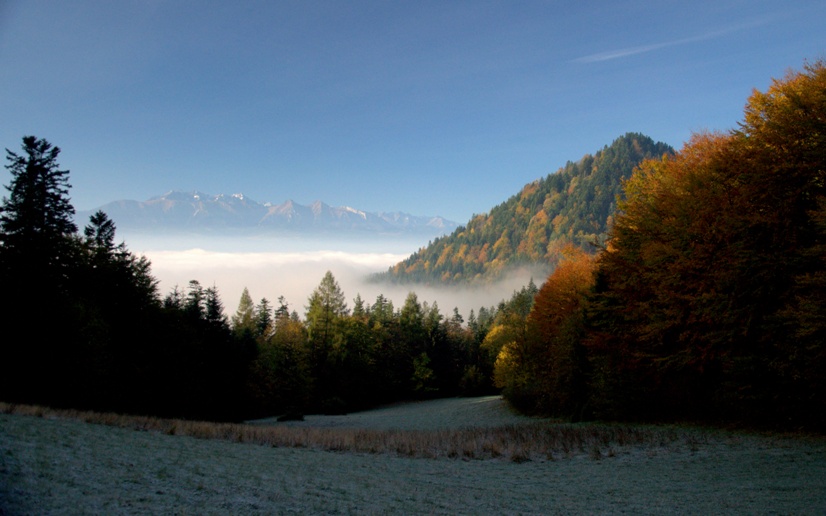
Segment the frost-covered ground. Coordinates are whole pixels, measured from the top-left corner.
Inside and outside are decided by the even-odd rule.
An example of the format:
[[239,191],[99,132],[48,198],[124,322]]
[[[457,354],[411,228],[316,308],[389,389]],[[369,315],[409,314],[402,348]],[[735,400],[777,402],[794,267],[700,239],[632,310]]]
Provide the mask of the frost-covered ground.
[[515,413],[499,395],[473,398],[449,398],[418,402],[400,403],[352,414],[333,416],[307,415],[302,422],[296,421],[277,423],[275,418],[250,421],[251,424],[279,425],[299,427],[324,427],[359,428],[379,430],[397,429],[402,430],[430,430],[465,427],[490,427],[519,424],[538,420]]
[[[553,460],[518,463],[502,460],[419,459],[268,447],[191,438],[89,424],[78,421],[3,414],[0,418],[0,514],[277,514],[282,513],[435,514],[540,514],[569,513],[822,514],[826,513],[826,443],[821,439],[712,432],[699,446],[655,446],[618,450],[616,456],[596,460],[584,452]],[[307,424],[399,428],[442,428],[445,422],[432,414],[441,412],[456,424],[478,424],[485,419],[479,412],[509,424],[522,420],[493,399],[446,400],[393,407],[331,419],[308,418]]]

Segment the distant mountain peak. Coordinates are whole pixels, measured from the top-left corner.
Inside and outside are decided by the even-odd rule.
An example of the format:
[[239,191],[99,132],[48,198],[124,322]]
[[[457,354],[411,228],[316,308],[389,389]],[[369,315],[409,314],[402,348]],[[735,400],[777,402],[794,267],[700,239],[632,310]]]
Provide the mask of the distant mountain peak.
[[[456,228],[457,224],[439,217],[409,215],[403,212],[373,213],[347,206],[333,207],[318,199],[309,205],[301,205],[290,199],[281,204],[259,203],[242,193],[212,195],[196,190],[188,192],[172,190],[144,201],[115,201],[101,207],[120,229],[208,231],[240,229],[247,231],[264,232],[272,230],[302,232],[322,232],[326,231],[389,234],[422,234],[435,237],[440,236]],[[93,211],[77,213],[77,219],[81,224]]]

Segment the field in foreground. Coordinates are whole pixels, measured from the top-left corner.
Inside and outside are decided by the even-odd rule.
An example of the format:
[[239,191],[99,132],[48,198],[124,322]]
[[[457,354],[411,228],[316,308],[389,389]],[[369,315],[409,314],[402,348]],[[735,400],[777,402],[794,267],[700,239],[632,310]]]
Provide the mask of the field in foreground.
[[[274,447],[107,426],[58,417],[39,417],[0,413],[0,514],[157,513],[235,514],[264,513],[531,513],[582,512],[593,513],[772,513],[823,514],[826,509],[826,442],[820,438],[759,435],[695,429],[641,431],[640,435],[676,437],[624,443],[605,442],[602,448],[570,447],[567,452],[513,459],[410,458],[394,453],[343,453],[311,448]],[[325,427],[349,433],[354,428],[374,431],[412,430],[426,434],[444,432],[446,427],[507,425],[509,431],[536,426],[538,422],[513,415],[495,398],[445,400],[397,406],[348,416],[315,417],[293,427]],[[579,429],[588,434],[599,425],[580,425]]]

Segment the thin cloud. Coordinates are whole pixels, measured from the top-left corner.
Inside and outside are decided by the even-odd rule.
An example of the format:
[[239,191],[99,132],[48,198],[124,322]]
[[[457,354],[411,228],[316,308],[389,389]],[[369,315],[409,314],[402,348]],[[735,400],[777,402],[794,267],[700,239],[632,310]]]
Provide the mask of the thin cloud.
[[601,62],[646,53],[664,48],[682,45],[714,39],[736,32],[757,27],[765,24],[770,20],[764,19],[736,25],[721,30],[709,32],[701,35],[648,45],[632,47],[602,52],[581,57],[573,60],[573,62],[582,63],[590,63]]
[[585,63],[590,63],[606,61],[629,56],[648,52],[676,44],[673,42],[671,43],[665,43],[621,49],[612,51],[603,52],[575,59],[574,62]]

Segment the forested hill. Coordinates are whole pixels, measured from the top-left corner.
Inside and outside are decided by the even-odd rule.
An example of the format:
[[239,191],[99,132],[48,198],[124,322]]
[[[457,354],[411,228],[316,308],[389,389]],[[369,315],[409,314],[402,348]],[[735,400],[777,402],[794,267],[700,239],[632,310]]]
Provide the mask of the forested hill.
[[593,243],[602,243],[612,222],[617,198],[622,192],[622,183],[643,160],[675,152],[671,146],[637,133],[627,133],[593,155],[587,155],[575,163],[569,162],[556,172],[525,186],[522,191],[494,208],[488,214],[474,215],[466,226],[460,226],[452,234],[439,238],[376,278],[393,282],[446,283],[466,283],[491,280],[513,267],[528,265],[552,266],[560,250],[569,242],[590,252],[594,250]]

